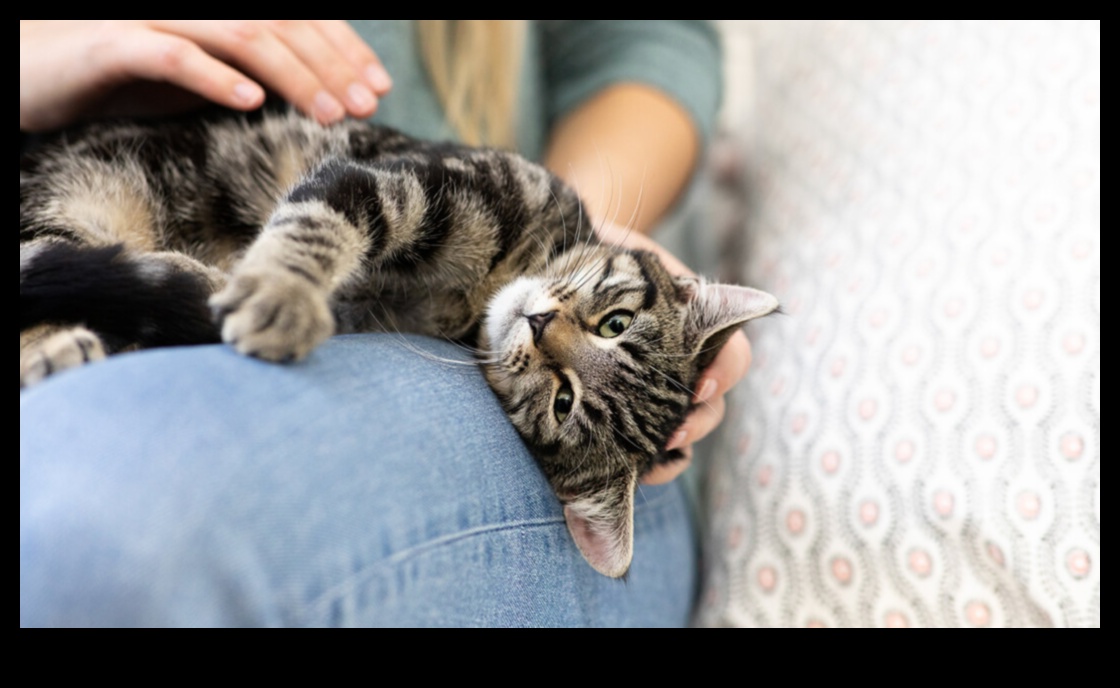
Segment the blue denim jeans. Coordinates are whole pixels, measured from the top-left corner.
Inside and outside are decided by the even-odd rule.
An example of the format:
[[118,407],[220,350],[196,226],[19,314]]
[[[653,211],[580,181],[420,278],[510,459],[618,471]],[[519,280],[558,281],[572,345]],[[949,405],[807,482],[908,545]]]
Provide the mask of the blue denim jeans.
[[688,622],[696,582],[696,550],[687,504],[679,486],[641,488],[637,506],[634,566],[627,582],[606,579],[583,562],[566,529],[559,504],[476,369],[434,359],[470,360],[452,345],[418,338],[368,335],[335,338],[300,365],[275,366],[240,357],[224,347],[164,350],[122,356],[57,378],[20,396],[20,626],[255,626],[278,627],[424,626],[681,626]]

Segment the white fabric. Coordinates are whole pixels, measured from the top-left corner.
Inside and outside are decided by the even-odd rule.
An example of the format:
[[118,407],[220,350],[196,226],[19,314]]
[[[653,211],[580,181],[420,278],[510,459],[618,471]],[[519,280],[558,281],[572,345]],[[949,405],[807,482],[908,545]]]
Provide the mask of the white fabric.
[[[749,284],[777,293],[789,314],[751,325],[756,364],[730,412],[707,484],[709,564],[698,623],[710,626],[1100,626],[1100,21],[1075,22],[767,22],[753,25],[757,67],[753,137],[744,157],[748,242],[744,273]],[[725,152],[720,164],[725,186],[736,178]]]

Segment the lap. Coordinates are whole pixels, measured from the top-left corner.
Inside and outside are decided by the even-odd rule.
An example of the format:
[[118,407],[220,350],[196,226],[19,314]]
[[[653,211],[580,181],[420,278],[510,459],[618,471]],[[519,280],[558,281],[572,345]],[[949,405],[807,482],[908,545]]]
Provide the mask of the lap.
[[21,625],[259,625],[272,626],[679,625],[687,622],[695,577],[694,545],[684,501],[678,487],[643,488],[638,501],[634,568],[627,584],[600,577],[583,561],[566,531],[559,505],[479,373],[455,347],[430,340],[368,335],[334,339],[299,366],[274,366],[242,358],[221,347],[164,350],[122,357],[53,380],[20,396],[20,549]]

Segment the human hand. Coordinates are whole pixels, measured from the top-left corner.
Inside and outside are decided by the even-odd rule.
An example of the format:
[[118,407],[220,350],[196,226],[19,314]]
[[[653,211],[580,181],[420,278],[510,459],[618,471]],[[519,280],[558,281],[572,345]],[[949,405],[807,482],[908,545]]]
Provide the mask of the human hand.
[[[696,406],[683,425],[670,441],[667,450],[680,449],[686,458],[680,461],[655,467],[643,480],[643,484],[654,485],[668,483],[680,476],[689,466],[692,456],[692,445],[712,432],[723,420],[726,410],[725,395],[744,378],[751,364],[752,354],[750,343],[743,332],[739,331],[729,340],[710,367],[703,374],[695,391],[694,402]],[[647,236],[610,223],[604,223],[597,232],[603,243],[654,252],[672,274],[691,276],[695,274],[675,257]]]
[[40,132],[59,128],[91,115],[157,115],[183,111],[209,101],[238,110],[251,110],[263,105],[267,88],[324,124],[339,121],[348,114],[360,118],[371,116],[393,83],[374,51],[343,21],[245,20],[109,20],[20,21],[20,131]]

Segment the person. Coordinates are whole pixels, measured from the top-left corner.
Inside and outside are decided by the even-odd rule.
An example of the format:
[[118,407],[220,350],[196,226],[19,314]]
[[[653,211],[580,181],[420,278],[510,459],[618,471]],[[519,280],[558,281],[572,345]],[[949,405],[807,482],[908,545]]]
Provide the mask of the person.
[[[583,561],[567,533],[559,504],[477,371],[428,359],[470,359],[447,343],[388,335],[336,337],[299,366],[272,366],[239,357],[224,347],[158,350],[122,356],[63,375],[20,395],[20,624],[24,626],[676,626],[688,623],[697,577],[697,551],[678,477],[688,461],[654,471],[639,490],[633,567],[626,583],[599,576]],[[719,101],[719,43],[713,27],[703,20],[517,22],[490,20],[235,21],[20,21],[20,135],[54,131],[90,117],[165,115],[209,102],[244,111],[260,107],[271,91],[327,125],[346,117],[370,118],[420,136],[515,147],[578,187],[605,241],[657,251],[670,270],[683,274],[688,268],[645,236],[671,208],[692,177]],[[670,443],[686,452],[720,423],[724,396],[748,371],[751,348],[741,333],[725,349],[696,389],[697,408]]]

